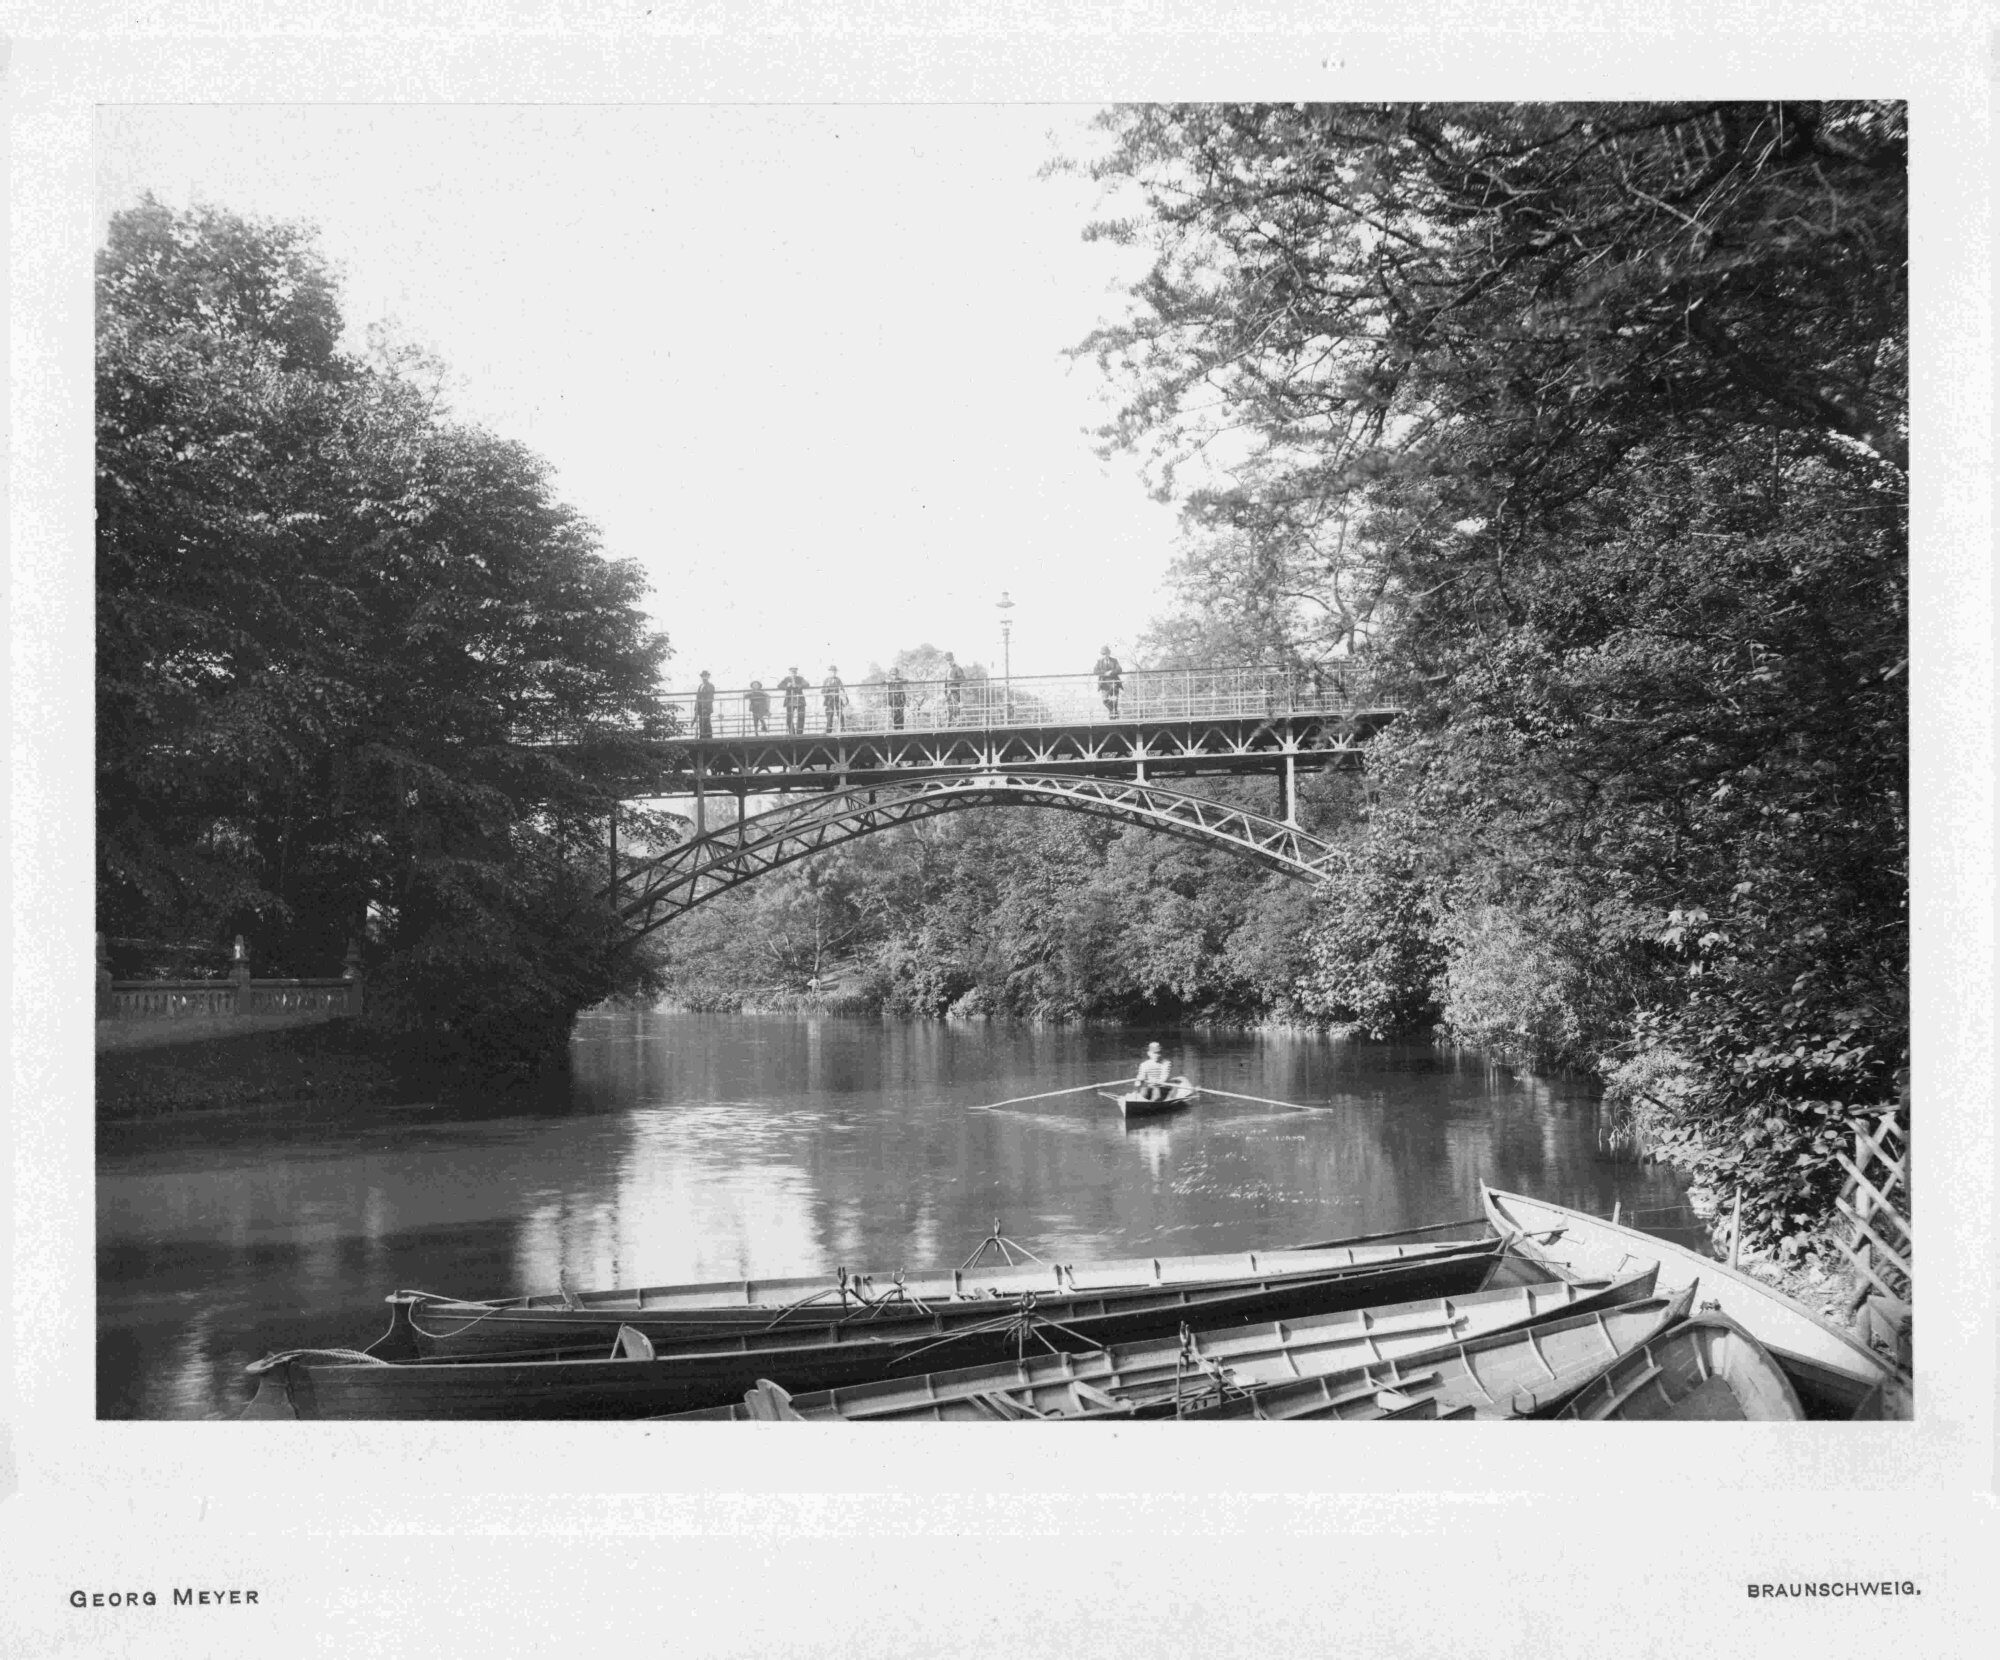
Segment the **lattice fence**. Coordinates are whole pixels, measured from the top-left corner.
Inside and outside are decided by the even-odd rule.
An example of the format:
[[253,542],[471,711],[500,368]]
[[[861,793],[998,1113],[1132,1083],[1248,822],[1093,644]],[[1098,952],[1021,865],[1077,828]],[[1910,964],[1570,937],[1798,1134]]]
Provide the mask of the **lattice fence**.
[[1913,1249],[1909,1180],[1910,1136],[1906,1115],[1899,1109],[1872,1122],[1855,1119],[1852,1155],[1840,1155],[1848,1179],[1837,1204],[1842,1220],[1839,1244],[1862,1282],[1854,1306],[1866,1304],[1871,1338],[1909,1365],[1913,1291]]

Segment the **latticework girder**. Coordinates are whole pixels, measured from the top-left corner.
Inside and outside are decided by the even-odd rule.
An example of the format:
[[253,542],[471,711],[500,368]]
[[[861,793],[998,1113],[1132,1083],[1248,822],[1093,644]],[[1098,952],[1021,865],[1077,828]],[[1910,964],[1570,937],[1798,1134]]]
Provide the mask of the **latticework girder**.
[[1159,785],[1101,778],[1030,773],[935,776],[829,792],[765,812],[689,841],[620,875],[615,896],[620,914],[638,936],[722,893],[820,851],[903,824],[980,806],[1037,806],[1094,815],[1218,847],[1291,877],[1318,881],[1333,848],[1295,826]]
[[1357,766],[1371,737],[1396,714],[1387,708],[1340,712],[1294,712],[1275,717],[1240,715],[1179,719],[1136,719],[1075,725],[1035,724],[857,732],[756,733],[638,745],[627,775],[611,782],[615,793],[626,799],[715,793],[744,795],[879,784],[921,774],[1012,770],[1145,779],[1152,775],[1260,774]]

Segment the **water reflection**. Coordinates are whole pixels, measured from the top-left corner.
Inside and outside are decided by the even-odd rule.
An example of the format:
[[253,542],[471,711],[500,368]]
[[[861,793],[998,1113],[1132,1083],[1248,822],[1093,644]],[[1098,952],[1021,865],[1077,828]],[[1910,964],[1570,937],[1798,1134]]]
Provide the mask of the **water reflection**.
[[[1607,1154],[1590,1092],[1558,1081],[1522,1079],[1455,1052],[1294,1037],[618,1013],[580,1022],[569,1093],[531,1108],[471,1119],[394,1112],[332,1130],[256,1124],[141,1134],[102,1154],[98,1177],[101,1415],[197,1417],[229,1412],[244,1396],[240,1367],[273,1347],[365,1344],[382,1326],[381,1296],[397,1285],[464,1294],[958,1263],[999,1221],[1009,1236],[1052,1261],[1155,1251],[1224,1250],[1380,1231],[1475,1214],[1480,1178],[1597,1211],[1648,1211],[1654,1226],[1680,1198],[1667,1174]],[[1128,1074],[1146,1039],[1157,1036],[1211,1090],[1305,1104],[1301,1112],[1209,1093],[1169,1120],[1129,1125],[1091,1090],[996,1107],[990,1104]]]

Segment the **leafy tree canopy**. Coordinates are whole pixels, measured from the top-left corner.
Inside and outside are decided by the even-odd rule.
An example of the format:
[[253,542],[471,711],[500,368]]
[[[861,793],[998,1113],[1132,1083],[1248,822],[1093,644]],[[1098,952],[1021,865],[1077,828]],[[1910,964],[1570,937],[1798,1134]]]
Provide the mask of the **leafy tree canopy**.
[[[303,227],[248,220],[206,207],[178,214],[151,200],[114,218],[97,266],[98,908],[128,968],[242,932],[256,942],[259,972],[336,973],[350,940],[368,936],[381,1016],[435,1051],[476,1052],[495,1024],[476,1010],[508,1008],[504,1029],[546,1034],[636,969],[612,966],[613,919],[592,893],[602,869],[577,863],[607,805],[600,779],[623,739],[669,731],[656,688],[668,646],[641,609],[645,586],[636,565],[603,558],[593,529],[552,495],[546,468],[524,448],[448,418],[421,356],[347,351],[334,278]],[[543,746],[582,733],[608,734],[582,763]]]
[[1907,129],[1900,104],[1709,104],[1527,106],[1157,106],[1110,111],[1094,173],[1127,207],[1091,232],[1153,251],[1123,313],[1083,343],[1118,390],[1104,444],[1146,456],[1158,489],[1183,501],[1182,613],[1155,632],[1162,651],[1251,643],[1308,664],[1359,655],[1404,710],[1373,761],[1374,811],[1348,841],[1349,872],[1324,895],[1302,991],[1311,1007],[1379,1029],[1417,1019],[1500,1049],[1642,1079],[1658,1140],[1744,1198],[1751,1226],[1779,1238],[1824,1212],[1839,1175],[1829,1126],[1894,1096],[1906,1049]]

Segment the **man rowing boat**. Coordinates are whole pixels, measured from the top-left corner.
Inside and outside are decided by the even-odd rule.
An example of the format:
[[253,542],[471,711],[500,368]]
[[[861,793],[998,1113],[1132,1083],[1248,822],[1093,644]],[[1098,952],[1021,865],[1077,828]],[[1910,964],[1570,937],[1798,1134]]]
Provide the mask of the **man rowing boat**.
[[1157,1101],[1165,1099],[1170,1090],[1172,1081],[1170,1067],[1163,1057],[1160,1044],[1155,1042],[1148,1045],[1146,1058],[1139,1065],[1135,1081],[1135,1088],[1141,1099],[1147,1101]]

